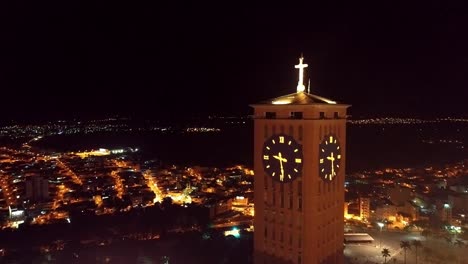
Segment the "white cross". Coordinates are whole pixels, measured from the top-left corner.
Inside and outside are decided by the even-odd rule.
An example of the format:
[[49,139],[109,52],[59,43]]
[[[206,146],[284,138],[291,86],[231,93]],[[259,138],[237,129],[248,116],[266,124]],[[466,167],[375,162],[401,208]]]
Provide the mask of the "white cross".
[[297,88],[297,92],[303,92],[305,89],[305,85],[303,84],[304,72],[304,68],[308,67],[308,65],[307,64],[303,64],[303,59],[305,59],[301,56],[299,59],[299,64],[294,66],[296,67],[295,68],[299,69],[299,78]]

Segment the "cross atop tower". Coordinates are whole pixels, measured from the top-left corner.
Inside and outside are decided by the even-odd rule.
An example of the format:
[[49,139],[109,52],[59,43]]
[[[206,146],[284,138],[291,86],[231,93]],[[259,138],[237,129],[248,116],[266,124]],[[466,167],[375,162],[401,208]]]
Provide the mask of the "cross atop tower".
[[303,64],[303,59],[304,59],[302,55],[301,56],[299,59],[299,64],[294,66],[296,67],[295,68],[299,69],[299,78],[297,88],[297,92],[303,92],[305,89],[305,85],[303,84],[304,72],[304,68],[308,67],[308,65],[307,64]]

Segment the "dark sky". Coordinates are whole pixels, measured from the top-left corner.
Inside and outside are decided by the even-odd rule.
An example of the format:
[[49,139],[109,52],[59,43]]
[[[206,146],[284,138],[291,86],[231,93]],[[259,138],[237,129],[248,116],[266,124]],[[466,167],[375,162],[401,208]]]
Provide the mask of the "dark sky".
[[248,104],[295,91],[297,75],[294,65],[302,51],[309,66],[307,73],[314,93],[353,105],[351,111],[352,115],[407,115],[411,113],[422,115],[468,114],[465,94],[468,83],[468,25],[467,10],[462,1],[401,1],[371,1],[367,2],[347,1],[345,5],[325,0],[307,6],[296,4],[246,4],[239,1],[160,1],[117,3],[80,3],[72,1],[33,1],[29,4],[14,1],[1,7],[4,27],[0,57],[1,119],[47,119],[75,117],[99,117],[111,114],[151,117],[199,113],[249,113]]

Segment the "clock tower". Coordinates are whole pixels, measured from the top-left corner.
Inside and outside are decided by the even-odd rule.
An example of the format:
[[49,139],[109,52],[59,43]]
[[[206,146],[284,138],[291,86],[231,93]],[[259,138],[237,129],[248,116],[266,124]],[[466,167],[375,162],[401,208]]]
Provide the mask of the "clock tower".
[[302,264],[343,263],[344,221],[343,217],[345,164],[346,158],[346,122],[348,105],[338,103],[332,100],[306,92],[303,82],[304,70],[307,66],[301,57],[296,67],[299,71],[299,79],[296,92],[251,105],[254,109],[254,163],[255,179],[254,256],[256,264],[287,263]]

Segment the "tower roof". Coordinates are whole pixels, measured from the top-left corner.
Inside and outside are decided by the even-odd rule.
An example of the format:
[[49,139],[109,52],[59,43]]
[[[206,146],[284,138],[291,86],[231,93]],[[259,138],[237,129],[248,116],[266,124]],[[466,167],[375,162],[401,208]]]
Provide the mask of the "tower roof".
[[334,101],[323,97],[308,93],[304,92],[297,92],[293,93],[274,98],[262,101],[255,105],[300,105],[321,104],[327,104],[334,105],[338,103]]
[[303,63],[303,55],[299,59],[299,64],[294,66],[299,70],[299,75],[297,89],[296,93],[293,93],[274,98],[257,103],[251,106],[260,105],[297,105],[301,106],[308,105],[318,105],[322,106],[329,105],[333,105],[348,106],[339,104],[335,101],[316,95],[310,93],[310,78],[309,81],[309,86],[306,93],[305,85],[303,84],[304,80],[304,69],[308,67],[308,65]]

